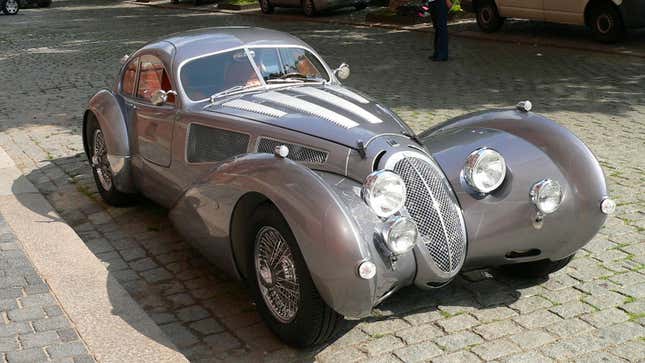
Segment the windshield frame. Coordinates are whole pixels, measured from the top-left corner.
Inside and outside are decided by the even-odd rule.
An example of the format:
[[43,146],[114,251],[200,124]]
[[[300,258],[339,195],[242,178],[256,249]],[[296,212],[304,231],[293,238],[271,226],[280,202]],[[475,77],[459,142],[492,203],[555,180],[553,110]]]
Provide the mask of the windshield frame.
[[261,84],[258,86],[251,86],[245,89],[229,93],[218,97],[219,98],[249,91],[256,91],[262,89],[270,89],[296,85],[302,85],[303,83],[298,81],[275,84],[267,84],[251,54],[252,49],[257,48],[292,48],[301,49],[310,52],[318,61],[323,66],[324,70],[327,74],[329,81],[323,80],[319,83],[323,84],[328,83],[333,84],[338,83],[333,72],[316,51],[310,48],[302,45],[290,44],[273,44],[251,45],[247,44],[242,46],[228,48],[220,51],[207,53],[197,56],[185,59],[181,61],[177,68],[177,84],[181,91],[182,98],[189,104],[194,104],[201,103],[205,101],[210,101],[210,97],[197,100],[190,98],[185,91],[183,82],[181,78],[181,73],[183,66],[195,60],[216,55],[240,50],[244,50],[247,57],[257,77]]

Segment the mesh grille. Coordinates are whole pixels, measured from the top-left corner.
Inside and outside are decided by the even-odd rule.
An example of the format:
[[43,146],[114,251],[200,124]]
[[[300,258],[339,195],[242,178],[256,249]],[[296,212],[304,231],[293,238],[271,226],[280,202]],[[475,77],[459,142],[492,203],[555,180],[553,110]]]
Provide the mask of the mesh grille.
[[214,128],[197,124],[191,124],[190,128],[187,152],[187,158],[189,162],[193,163],[221,161],[240,154],[246,153],[249,140],[249,135],[243,134],[221,129]]
[[258,147],[257,151],[263,153],[273,153],[276,146],[283,145],[287,146],[289,149],[289,153],[287,157],[292,160],[318,164],[322,164],[326,162],[329,153],[323,151],[312,149],[305,146],[280,141],[267,138],[261,138]]
[[444,176],[436,166],[420,158],[412,157],[405,157],[395,164],[393,170],[401,176],[407,187],[406,209],[417,224],[419,232],[434,261],[443,272],[455,273],[460,269],[464,259],[466,250],[466,239],[461,213],[458,206],[451,197],[452,191],[444,184]]

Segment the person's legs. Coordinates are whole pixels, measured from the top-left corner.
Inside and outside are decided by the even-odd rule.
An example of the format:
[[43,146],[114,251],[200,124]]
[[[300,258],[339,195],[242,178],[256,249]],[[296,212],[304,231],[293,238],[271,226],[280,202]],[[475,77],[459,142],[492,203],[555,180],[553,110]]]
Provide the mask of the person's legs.
[[448,31],[447,26],[448,14],[448,10],[445,0],[436,0],[436,15],[437,21],[435,29],[436,43],[436,51],[437,53],[436,58],[440,60],[446,60],[448,57]]
[[438,26],[437,16],[438,8],[436,5],[438,1],[442,1],[440,0],[436,0],[431,3],[430,11],[430,15],[433,26],[434,34],[434,41],[433,45],[434,49],[433,54],[431,58],[433,59],[437,57],[438,53],[438,43],[439,41],[437,28]]

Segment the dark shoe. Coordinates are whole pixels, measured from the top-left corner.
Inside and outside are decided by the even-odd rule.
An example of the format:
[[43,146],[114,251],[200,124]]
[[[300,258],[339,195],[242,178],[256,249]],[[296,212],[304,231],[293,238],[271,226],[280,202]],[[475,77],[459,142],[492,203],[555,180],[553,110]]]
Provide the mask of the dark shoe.
[[444,62],[448,60],[448,58],[446,57],[433,57],[431,58],[433,62]]

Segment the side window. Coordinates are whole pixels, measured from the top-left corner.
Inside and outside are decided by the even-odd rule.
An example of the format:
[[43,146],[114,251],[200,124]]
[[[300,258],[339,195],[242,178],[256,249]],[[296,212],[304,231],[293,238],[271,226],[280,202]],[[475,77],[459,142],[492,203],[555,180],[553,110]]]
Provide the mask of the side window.
[[[150,55],[141,56],[139,75],[139,80],[137,92],[137,97],[146,101],[150,101],[152,95],[155,91],[162,90],[167,91],[171,90],[171,82],[161,60],[154,56]],[[174,95],[169,95],[168,98],[167,103],[175,103]]]
[[122,84],[122,89],[123,93],[129,96],[134,96],[136,81],[136,73],[139,60],[140,59],[136,58],[129,63],[123,73]]
[[234,156],[246,153],[250,137],[246,134],[215,128],[197,124],[190,124],[189,135],[187,149],[187,160],[191,163],[216,162],[225,160]]

